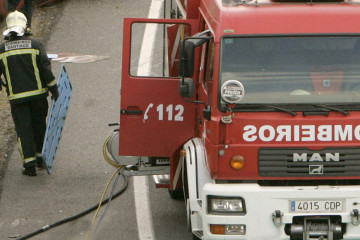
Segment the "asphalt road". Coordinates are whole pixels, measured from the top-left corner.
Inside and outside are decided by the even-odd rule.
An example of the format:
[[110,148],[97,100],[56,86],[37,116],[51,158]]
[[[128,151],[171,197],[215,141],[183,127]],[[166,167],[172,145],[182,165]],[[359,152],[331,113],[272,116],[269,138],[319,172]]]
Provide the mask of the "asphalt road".
[[[102,159],[102,145],[111,129],[106,124],[119,121],[122,41],[122,18],[127,17],[147,17],[151,1],[133,0],[67,0],[63,13],[59,19],[47,44],[48,53],[74,53],[110,56],[104,60],[85,64],[65,63],[73,88],[73,94],[62,138],[52,174],[48,175],[45,171],[39,171],[37,177],[21,176],[22,165],[19,153],[15,145],[5,174],[0,202],[0,239],[10,239],[26,235],[43,227],[82,212],[98,203],[107,182],[115,170]],[[111,202],[110,208],[97,233],[92,239],[122,239],[139,240],[152,239],[161,240],[170,239],[177,240],[190,239],[191,235],[186,231],[186,218],[183,202],[172,200],[165,189],[156,189],[150,177],[146,186],[137,186],[131,178],[126,192]],[[95,213],[93,212],[77,220],[60,226],[35,236],[30,239],[62,240],[67,239],[85,239]],[[137,220],[134,191],[141,194],[144,188],[148,190],[149,208],[149,219]],[[58,75],[61,63],[53,62],[54,75]],[[151,227],[151,236],[144,235],[141,229]]]

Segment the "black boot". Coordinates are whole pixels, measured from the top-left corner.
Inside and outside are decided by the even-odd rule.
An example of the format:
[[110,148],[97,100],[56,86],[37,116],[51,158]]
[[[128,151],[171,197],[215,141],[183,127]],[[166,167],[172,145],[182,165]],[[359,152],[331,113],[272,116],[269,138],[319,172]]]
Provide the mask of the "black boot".
[[22,174],[28,176],[37,176],[36,171],[35,165],[35,161],[31,161],[31,162],[24,164],[24,169],[22,170]]
[[37,168],[40,170],[44,169],[45,167],[44,162],[42,157],[37,157],[36,164]]

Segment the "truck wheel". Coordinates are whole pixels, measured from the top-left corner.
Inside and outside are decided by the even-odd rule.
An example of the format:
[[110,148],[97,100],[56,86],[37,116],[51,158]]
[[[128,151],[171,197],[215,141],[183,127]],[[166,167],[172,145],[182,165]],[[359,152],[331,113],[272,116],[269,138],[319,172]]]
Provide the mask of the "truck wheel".
[[169,194],[172,199],[177,200],[184,200],[184,198],[183,189],[179,189],[173,190],[168,189]]

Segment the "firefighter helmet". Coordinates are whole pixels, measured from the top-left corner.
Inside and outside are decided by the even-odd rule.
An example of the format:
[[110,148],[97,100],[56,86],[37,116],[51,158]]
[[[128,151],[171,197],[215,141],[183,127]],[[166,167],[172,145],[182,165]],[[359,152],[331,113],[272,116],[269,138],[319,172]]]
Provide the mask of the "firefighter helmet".
[[3,33],[4,36],[8,36],[9,34],[14,32],[17,36],[23,36],[25,32],[27,25],[27,20],[26,16],[22,13],[18,11],[14,11],[14,12],[9,13],[7,17],[6,18],[6,22],[7,28]]

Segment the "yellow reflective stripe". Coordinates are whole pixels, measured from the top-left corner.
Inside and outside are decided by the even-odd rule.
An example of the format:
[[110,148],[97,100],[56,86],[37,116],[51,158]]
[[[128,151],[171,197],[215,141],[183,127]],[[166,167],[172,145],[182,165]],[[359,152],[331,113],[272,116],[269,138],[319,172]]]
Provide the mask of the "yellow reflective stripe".
[[7,60],[8,59],[4,58],[2,60],[4,64],[6,73],[6,77],[8,84],[8,89],[11,96],[13,93],[12,87],[11,80],[10,76],[9,71]]
[[13,50],[0,54],[0,57],[1,59],[4,58],[14,55],[27,54],[32,54],[39,55],[39,50],[35,49],[21,49],[17,50]]
[[24,158],[21,142],[21,140],[19,137],[18,139],[18,147],[20,154],[22,158],[23,160]]
[[35,161],[37,159],[34,157],[30,157],[32,158],[23,159],[23,163],[25,164],[31,162],[31,161]]
[[55,79],[46,85],[49,87],[51,87],[57,84],[56,79]]
[[38,67],[37,66],[36,58],[36,54],[32,53],[32,59],[34,70],[35,75],[37,83],[38,89],[41,89],[42,87],[40,76]]
[[17,94],[13,94],[9,95],[8,99],[11,100],[27,97],[39,95],[47,92],[48,90],[47,88],[43,88],[43,89],[31,91],[21,93]]
[[36,151],[36,157],[42,157],[42,153],[37,153]]
[[[42,86],[39,71],[36,60],[36,55],[39,55],[39,50],[33,49],[20,49],[16,50],[13,50],[0,54],[0,58],[3,62],[6,70],[6,76],[8,84],[9,94],[8,100],[12,100],[31,96],[39,95],[47,92],[47,88],[42,88]],[[22,54],[31,54],[33,64],[34,68],[34,71],[38,89],[36,90],[21,93],[15,94],[13,93],[11,77],[9,71],[8,63],[7,61],[7,57],[15,55],[19,55]]]

